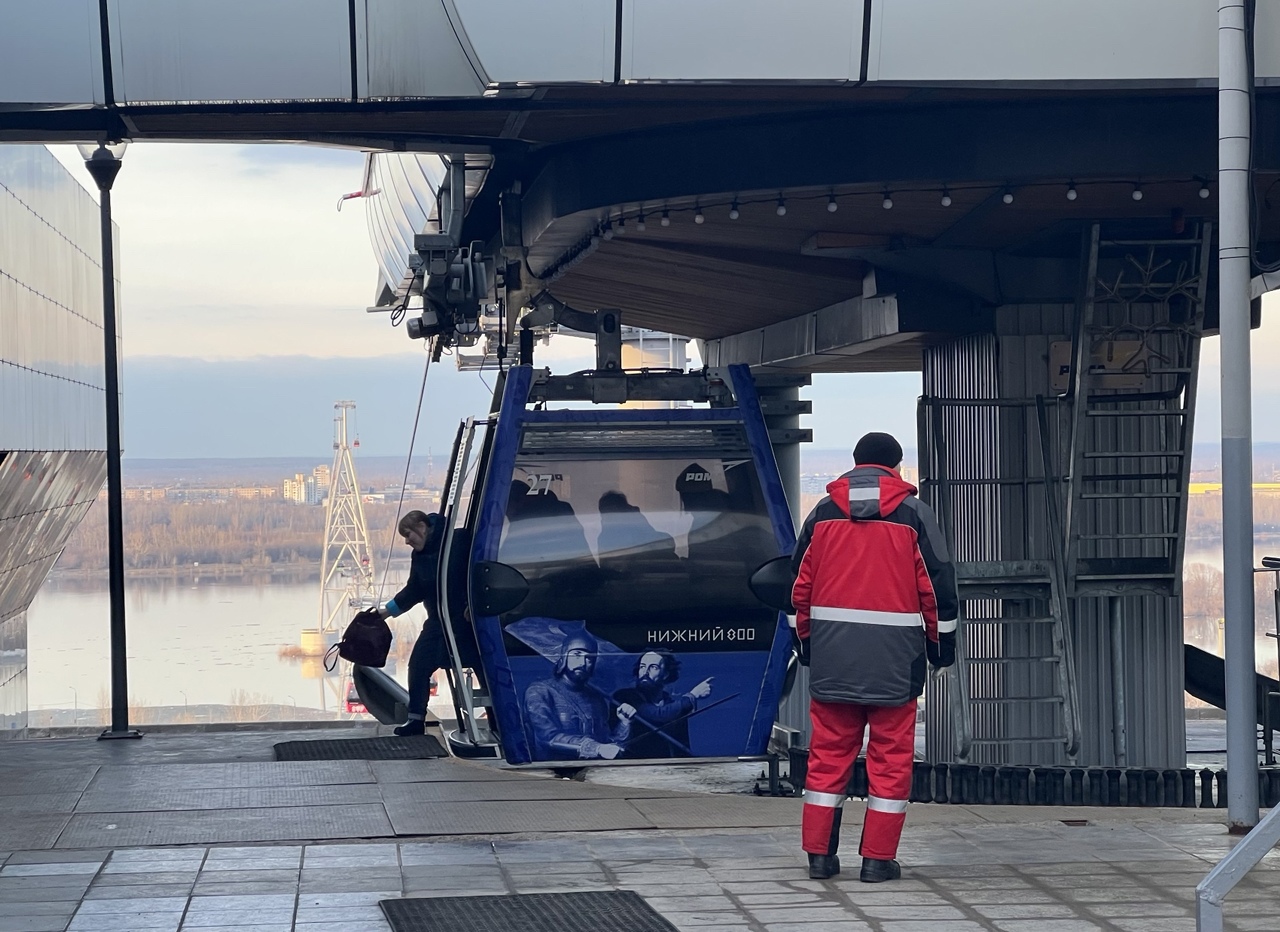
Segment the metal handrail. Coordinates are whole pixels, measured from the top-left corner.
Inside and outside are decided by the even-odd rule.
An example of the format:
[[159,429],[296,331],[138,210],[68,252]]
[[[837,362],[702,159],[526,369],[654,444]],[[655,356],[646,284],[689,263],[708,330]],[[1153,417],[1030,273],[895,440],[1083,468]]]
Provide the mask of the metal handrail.
[[1280,841],[1280,806],[1276,806],[1215,866],[1196,887],[1196,932],[1223,932],[1223,901],[1230,892]]

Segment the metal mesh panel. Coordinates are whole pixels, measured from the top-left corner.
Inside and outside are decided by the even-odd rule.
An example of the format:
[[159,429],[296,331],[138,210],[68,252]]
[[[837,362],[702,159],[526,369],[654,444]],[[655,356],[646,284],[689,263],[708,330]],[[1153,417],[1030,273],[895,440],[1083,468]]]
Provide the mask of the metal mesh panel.
[[379,903],[394,932],[455,932],[464,928],[470,932],[614,932],[675,932],[676,927],[656,912],[636,893],[629,891],[594,891],[590,892],[528,894],[491,897],[445,897],[389,899]]

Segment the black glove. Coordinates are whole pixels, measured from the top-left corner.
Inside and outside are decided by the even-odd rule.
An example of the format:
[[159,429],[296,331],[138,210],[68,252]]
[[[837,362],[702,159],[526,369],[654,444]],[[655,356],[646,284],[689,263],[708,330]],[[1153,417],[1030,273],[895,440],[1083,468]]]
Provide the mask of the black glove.
[[809,667],[810,663],[810,643],[808,638],[803,639],[796,637],[795,642],[799,662],[801,666]]
[[950,667],[955,663],[956,657],[954,638],[946,637],[936,642],[926,639],[926,652],[929,663],[936,669]]

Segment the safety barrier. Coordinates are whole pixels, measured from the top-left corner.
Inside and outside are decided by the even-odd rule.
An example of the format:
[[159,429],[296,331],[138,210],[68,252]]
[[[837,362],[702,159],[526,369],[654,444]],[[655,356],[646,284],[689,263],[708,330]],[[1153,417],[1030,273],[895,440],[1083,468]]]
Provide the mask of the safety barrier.
[[[1227,772],[1223,770],[1182,768],[1178,769],[971,765],[915,761],[910,800],[919,803],[974,805],[1024,805],[1057,806],[1227,808]],[[1267,808],[1280,806],[1280,766],[1267,766],[1258,768],[1259,798]],[[803,787],[807,767],[808,749],[791,749],[788,781],[799,792]],[[865,757],[857,758],[847,792],[850,797],[866,797],[868,789]]]

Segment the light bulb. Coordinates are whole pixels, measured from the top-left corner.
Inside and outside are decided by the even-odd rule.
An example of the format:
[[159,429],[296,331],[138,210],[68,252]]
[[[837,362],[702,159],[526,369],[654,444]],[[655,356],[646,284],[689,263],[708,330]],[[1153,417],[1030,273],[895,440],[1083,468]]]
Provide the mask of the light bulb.
[[837,212],[838,206],[835,196],[831,194],[827,206],[827,211],[831,213]]
[[669,212],[664,209],[661,214],[660,225],[663,227],[670,227],[670,221]]
[[702,212],[700,207],[698,207],[695,214],[694,219],[695,224],[702,224],[705,222],[705,218]]
[[626,234],[626,222],[625,217],[620,217],[619,222],[616,228],[616,233],[620,236]]
[[940,202],[942,207],[950,207],[953,202],[949,193],[944,189]]
[[1131,196],[1134,201],[1139,201],[1143,199],[1143,192],[1140,186],[1135,185],[1133,190]]
[[1198,192],[1200,199],[1207,199],[1210,195],[1210,189],[1207,182],[1203,182]]
[[1006,190],[1002,196],[1002,200],[1004,204],[1008,205],[1014,203],[1014,195],[1012,191]]
[[737,200],[734,200],[728,213],[729,219],[734,220],[739,219],[740,213]]
[[611,225],[606,225],[602,234],[604,240],[608,241],[614,238],[615,233]]
[[1075,184],[1070,182],[1066,194],[1066,198],[1070,201],[1076,201],[1078,194]]
[[779,196],[776,212],[777,216],[781,217],[786,215],[787,209],[783,198]]
[[640,214],[637,219],[636,228],[638,232],[644,232],[647,228],[644,214]]
[[894,208],[891,193],[886,192],[882,202],[882,207],[887,210]]

